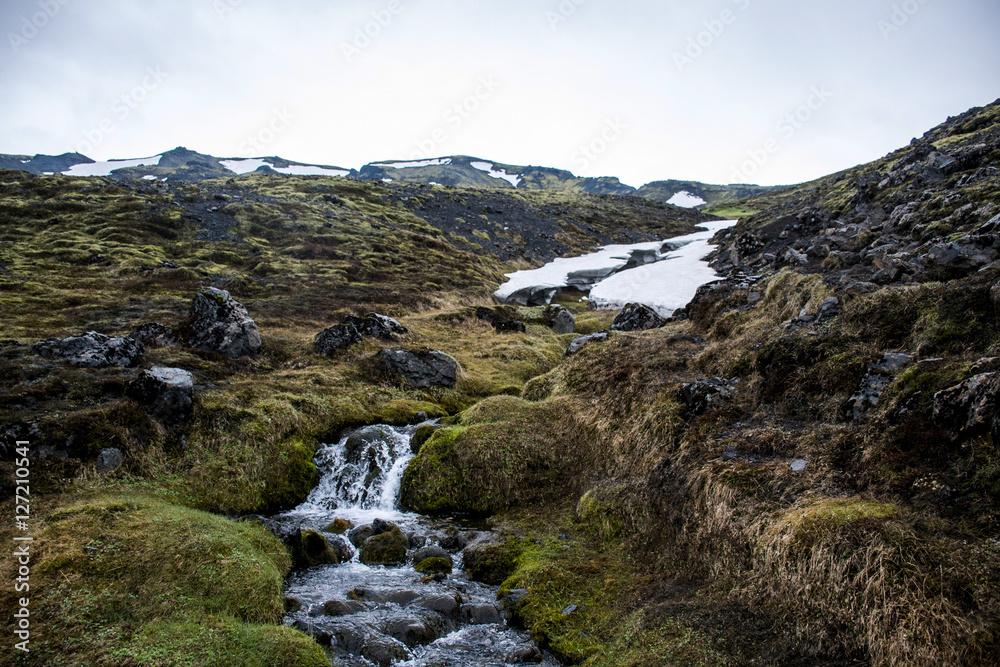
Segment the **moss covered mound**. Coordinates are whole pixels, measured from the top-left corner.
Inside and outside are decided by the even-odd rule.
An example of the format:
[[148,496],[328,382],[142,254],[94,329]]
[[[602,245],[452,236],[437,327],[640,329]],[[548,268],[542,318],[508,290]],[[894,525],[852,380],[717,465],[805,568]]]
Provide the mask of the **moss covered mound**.
[[453,568],[451,560],[446,558],[436,557],[429,557],[422,560],[413,567],[418,572],[426,575],[443,574],[450,574]]
[[402,481],[401,505],[425,513],[464,512],[478,514],[491,514],[512,506],[541,504],[577,489],[583,482],[581,474],[593,457],[593,440],[577,419],[571,402],[557,400],[535,404],[513,396],[499,396],[484,400],[461,415],[458,424],[437,430],[408,466]]
[[[280,658],[290,665],[321,665],[326,657],[306,635],[276,625],[283,613],[283,582],[291,561],[284,547],[259,524],[236,522],[145,496],[130,495],[71,501],[57,506],[46,516],[33,544],[32,613],[44,621],[33,627],[31,651],[25,664],[121,664],[131,658],[141,665],[163,664],[167,656],[180,655],[192,665],[269,664],[264,657]],[[10,559],[0,566],[6,575],[14,577]],[[4,607],[13,608],[12,592],[6,592]],[[189,651],[199,637],[202,647]]]

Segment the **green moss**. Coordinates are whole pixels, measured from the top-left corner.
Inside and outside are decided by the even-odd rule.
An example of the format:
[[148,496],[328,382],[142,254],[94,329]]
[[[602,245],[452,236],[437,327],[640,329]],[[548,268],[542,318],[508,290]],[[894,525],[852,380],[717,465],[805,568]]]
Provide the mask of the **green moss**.
[[849,499],[826,499],[786,513],[772,524],[772,533],[782,533],[796,549],[808,549],[818,543],[836,540],[839,532],[843,529],[856,524],[869,524],[873,522],[882,522],[900,517],[903,512],[898,505],[868,501],[858,498]]
[[425,424],[418,427],[412,436],[410,446],[414,454],[418,454],[421,448],[433,435],[440,427],[436,425],[429,424]]
[[370,537],[362,544],[360,559],[362,563],[369,565],[397,565],[405,562],[408,540],[398,527],[394,527],[391,531]]
[[421,574],[432,575],[440,573],[449,574],[452,572],[452,563],[448,558],[434,557],[430,557],[424,559],[414,566],[414,569]]
[[305,568],[327,564],[340,564],[342,560],[340,554],[332,548],[325,538],[319,532],[312,530],[302,530],[295,537],[290,548],[291,554],[296,567]]
[[525,546],[521,540],[509,539],[503,542],[492,542],[470,546],[463,553],[463,567],[473,581],[477,581],[492,585],[500,585],[515,571],[518,558],[524,550]]

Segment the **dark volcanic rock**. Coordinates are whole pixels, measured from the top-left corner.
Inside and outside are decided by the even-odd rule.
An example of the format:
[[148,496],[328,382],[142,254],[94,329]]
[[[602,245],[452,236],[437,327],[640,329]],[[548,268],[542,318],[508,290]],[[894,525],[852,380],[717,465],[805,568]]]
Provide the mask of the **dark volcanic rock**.
[[442,352],[436,351],[381,350],[376,357],[392,371],[401,374],[414,388],[426,388],[434,386],[453,387],[456,381],[458,366],[455,360]]
[[97,460],[97,466],[99,471],[106,473],[114,471],[124,463],[124,457],[122,452],[116,448],[106,448],[101,451]]
[[377,313],[373,313],[363,317],[349,316],[344,319],[341,324],[354,326],[361,336],[377,338],[385,340],[391,339],[396,335],[403,335],[408,333],[407,329],[394,319]]
[[883,355],[882,360],[869,366],[866,374],[862,380],[859,390],[851,396],[844,408],[849,417],[855,421],[859,421],[866,417],[869,410],[877,405],[882,394],[888,386],[896,373],[914,360],[911,356],[900,353],[888,353]]
[[188,371],[176,368],[154,367],[143,372],[126,388],[126,395],[143,405],[149,414],[156,418],[166,422],[183,421],[190,415],[193,402],[193,375]]
[[336,350],[345,348],[361,342],[362,338],[361,334],[356,327],[350,324],[338,324],[319,333],[316,337],[314,343],[316,349],[319,354],[328,355]]
[[145,353],[145,345],[131,338],[121,337],[111,337],[92,331],[61,339],[52,339],[36,343],[32,350],[46,359],[63,359],[75,366],[94,368],[112,366],[133,367]]
[[691,383],[684,383],[676,392],[677,397],[685,407],[684,414],[685,419],[691,419],[718,407],[733,396],[735,381],[728,381],[717,377],[706,380],[701,380]]
[[965,435],[975,435],[992,429],[996,434],[998,430],[998,406],[1000,402],[1000,373],[992,372],[974,376],[957,385],[934,394],[933,421],[940,427],[954,436]]
[[615,319],[611,327],[611,331],[640,331],[662,327],[666,324],[666,320],[662,318],[651,308],[644,304],[627,304]]
[[516,320],[512,321],[498,322],[494,325],[495,329],[498,333],[526,333],[526,326],[523,322]]
[[254,357],[259,353],[262,345],[259,331],[244,306],[232,298],[228,292],[215,288],[207,288],[196,296],[193,302],[188,330],[188,342],[193,347],[222,354],[232,358],[247,356]]

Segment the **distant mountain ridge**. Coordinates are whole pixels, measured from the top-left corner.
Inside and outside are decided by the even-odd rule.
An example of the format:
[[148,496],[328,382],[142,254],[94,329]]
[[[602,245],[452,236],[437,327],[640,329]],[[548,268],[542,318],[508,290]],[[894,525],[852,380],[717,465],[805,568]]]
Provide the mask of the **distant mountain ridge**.
[[21,170],[38,175],[100,176],[125,179],[197,181],[238,176],[250,173],[339,176],[358,180],[473,188],[501,188],[642,197],[651,200],[690,208],[710,206],[770,192],[778,188],[749,185],[714,185],[691,181],[669,180],[655,181],[638,188],[624,184],[616,177],[578,177],[570,171],[540,166],[523,166],[506,164],[470,156],[448,156],[423,160],[390,160],[369,163],[358,170],[329,165],[321,165],[297,162],[275,156],[252,158],[220,158],[179,147],[147,158],[97,161],[78,153],[67,153],[59,156],[37,155],[33,156],[0,154],[0,168]]

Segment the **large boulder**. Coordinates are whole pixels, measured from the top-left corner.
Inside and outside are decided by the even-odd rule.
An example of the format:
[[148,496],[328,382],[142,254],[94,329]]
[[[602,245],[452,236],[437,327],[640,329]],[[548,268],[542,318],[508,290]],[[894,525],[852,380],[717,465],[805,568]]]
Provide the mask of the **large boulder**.
[[330,544],[324,535],[315,530],[299,529],[290,536],[286,543],[290,550],[295,567],[302,568],[326,564],[341,564],[344,560],[344,553],[338,544],[336,548]]
[[242,304],[233,299],[227,291],[214,288],[208,288],[197,294],[193,302],[189,322],[187,328],[188,342],[192,347],[222,354],[232,358],[237,358],[246,356],[255,357],[262,347],[261,338],[257,327]]
[[938,392],[934,395],[933,412],[933,421],[942,429],[954,436],[972,436],[989,430],[998,431],[998,406],[1000,406],[1000,373],[992,372],[977,375],[967,379],[960,384]]
[[361,342],[362,338],[361,334],[356,327],[350,324],[339,324],[326,329],[318,334],[314,341],[315,348],[318,353],[326,356],[337,350],[342,349]]
[[386,349],[378,353],[377,358],[382,363],[390,370],[401,375],[415,388],[428,388],[434,386],[454,387],[456,381],[458,368],[457,362],[451,357],[439,351],[422,351],[394,350]]
[[360,560],[367,565],[399,565],[406,562],[406,554],[409,540],[398,527],[394,526],[389,531],[374,535],[365,540],[361,547]]
[[142,405],[150,415],[164,422],[174,422],[186,420],[190,415],[193,402],[193,376],[189,371],[176,368],[154,367],[142,372],[126,389],[126,395]]
[[558,334],[566,334],[575,332],[575,318],[571,312],[565,307],[558,305],[551,305],[544,308],[543,315],[546,325]]
[[643,304],[634,303],[626,305],[612,323],[611,331],[642,331],[661,327],[666,324],[666,320],[658,315],[653,309]]
[[490,537],[466,547],[463,553],[463,566],[471,580],[493,585],[499,585],[514,573],[517,561],[522,549],[513,541],[502,542]]
[[113,366],[133,367],[145,353],[145,347],[141,342],[125,337],[112,337],[92,331],[84,333],[77,334],[64,339],[51,339],[37,343],[33,347],[34,352],[47,359],[63,359],[72,365],[81,367],[94,368]]

